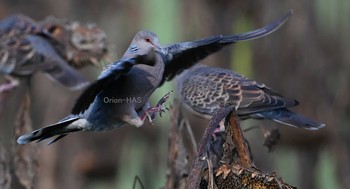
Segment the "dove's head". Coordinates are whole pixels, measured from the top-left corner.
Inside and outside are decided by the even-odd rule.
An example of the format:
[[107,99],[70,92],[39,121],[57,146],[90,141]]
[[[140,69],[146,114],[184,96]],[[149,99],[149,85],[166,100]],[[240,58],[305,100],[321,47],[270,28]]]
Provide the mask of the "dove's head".
[[146,54],[151,51],[161,51],[162,49],[157,36],[155,33],[148,31],[141,31],[137,33],[133,39],[128,49],[124,55],[125,56],[138,54],[138,55],[142,54]]

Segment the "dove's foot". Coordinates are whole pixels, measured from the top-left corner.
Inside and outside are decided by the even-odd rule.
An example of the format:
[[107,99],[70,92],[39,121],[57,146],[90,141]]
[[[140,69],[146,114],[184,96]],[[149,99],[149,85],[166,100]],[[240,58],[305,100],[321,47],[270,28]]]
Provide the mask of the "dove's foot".
[[5,77],[6,81],[4,84],[0,84],[0,94],[6,93],[9,92],[18,86],[18,82],[19,84],[18,80],[9,76],[7,76]]
[[165,112],[167,109],[169,112],[169,108],[162,105],[169,99],[169,98],[173,91],[170,91],[159,100],[156,106],[148,108],[140,117],[142,121],[143,119],[143,122],[146,118],[147,117],[152,124],[152,120],[157,116],[155,115],[159,112],[160,117],[162,117],[162,113],[166,113]]
[[222,135],[220,134],[225,132],[225,128],[224,121],[223,119],[219,124],[219,125],[214,131],[212,135],[214,141],[216,141],[216,136],[218,135]]

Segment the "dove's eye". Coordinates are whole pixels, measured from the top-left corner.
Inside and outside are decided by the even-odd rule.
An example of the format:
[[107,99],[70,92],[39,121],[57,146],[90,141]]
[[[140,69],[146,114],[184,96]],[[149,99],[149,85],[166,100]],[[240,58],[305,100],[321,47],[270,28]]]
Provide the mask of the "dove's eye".
[[147,38],[144,40],[148,43],[150,43],[151,42],[150,38]]

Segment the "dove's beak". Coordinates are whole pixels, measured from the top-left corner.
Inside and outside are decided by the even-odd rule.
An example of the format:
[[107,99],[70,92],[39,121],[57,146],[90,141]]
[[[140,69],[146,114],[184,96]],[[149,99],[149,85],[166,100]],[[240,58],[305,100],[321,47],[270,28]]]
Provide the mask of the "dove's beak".
[[152,42],[148,42],[151,44],[157,49],[154,50],[159,50],[157,51],[162,50],[162,47],[159,45]]
[[164,54],[163,48],[162,47],[158,45],[153,45],[157,48],[155,48],[155,52],[161,53]]

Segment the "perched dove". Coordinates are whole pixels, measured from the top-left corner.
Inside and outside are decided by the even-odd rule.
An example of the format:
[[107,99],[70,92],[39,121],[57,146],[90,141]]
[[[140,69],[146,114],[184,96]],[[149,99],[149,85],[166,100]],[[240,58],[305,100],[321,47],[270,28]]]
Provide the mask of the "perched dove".
[[[129,47],[121,59],[113,64],[103,71],[97,80],[87,88],[77,100],[75,105],[72,110],[71,114],[56,124],[40,129],[33,131],[32,133],[21,136],[16,142],[22,144],[37,140],[40,141],[58,135],[51,143],[56,141],[70,132],[79,131],[103,131],[121,127],[127,125],[141,126],[149,109],[152,119],[154,116],[155,108],[149,108],[148,99],[153,92],[166,80],[170,80],[185,69],[190,67],[198,61],[215,52],[227,45],[241,41],[255,39],[269,34],[278,29],[288,18],[292,13],[290,12],[282,18],[262,28],[242,34],[227,36],[218,35],[200,40],[189,42],[176,43],[162,48],[159,43],[158,38],[153,32],[145,31],[141,31],[136,34]],[[144,57],[151,51],[155,50],[154,66],[146,65],[151,61],[146,61]],[[168,93],[164,98],[160,100],[155,111],[163,112],[161,105],[168,97]],[[136,61],[138,64],[134,65]]]
[[[23,77],[30,76],[38,71],[42,71],[48,74],[49,77],[72,89],[79,89],[88,84],[88,81],[69,65],[68,53],[64,53],[68,47],[68,43],[64,43],[63,38],[56,38],[58,34],[62,35],[65,34],[67,38],[71,35],[78,35],[83,32],[80,30],[75,32],[72,28],[69,33],[68,30],[57,32],[58,25],[42,25],[23,15],[14,15],[6,18],[0,21],[0,73],[19,77]],[[86,51],[86,49],[80,49],[76,48],[78,52]],[[75,53],[69,53],[73,55]]]
[[249,79],[244,76],[229,70],[213,67],[209,67],[202,64],[197,64],[176,77],[177,89],[177,93],[181,101],[186,108],[195,114],[206,119],[210,119],[224,104],[229,103],[236,106],[239,118],[244,119],[250,118],[261,119],[268,119],[287,125],[311,130],[315,130],[325,126],[326,125],[307,118],[301,115],[288,110],[288,108],[298,105],[297,100],[285,98],[272,90],[265,85]]

